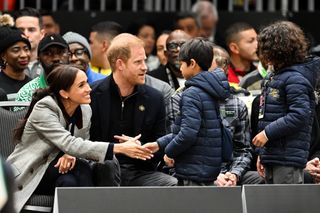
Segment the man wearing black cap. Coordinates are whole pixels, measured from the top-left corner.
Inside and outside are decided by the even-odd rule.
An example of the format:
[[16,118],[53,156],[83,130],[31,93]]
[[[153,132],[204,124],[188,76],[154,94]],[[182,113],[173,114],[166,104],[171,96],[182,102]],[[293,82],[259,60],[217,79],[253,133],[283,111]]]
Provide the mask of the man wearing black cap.
[[40,42],[38,48],[38,54],[39,60],[41,64],[44,69],[44,72],[34,79],[22,87],[19,91],[17,95],[16,101],[32,101],[32,95],[35,90],[39,88],[45,88],[47,85],[46,80],[46,76],[57,66],[61,64],[65,64],[69,63],[68,58],[69,60],[69,50],[68,45],[64,39],[60,35],[56,34],[51,34],[53,35],[48,35],[43,38]]
[[0,81],[0,87],[8,94],[13,93],[17,93],[21,87],[31,80],[28,76],[25,75],[24,70],[27,66],[30,60],[30,43],[27,38],[25,38],[23,34],[19,29],[6,25],[0,27]]

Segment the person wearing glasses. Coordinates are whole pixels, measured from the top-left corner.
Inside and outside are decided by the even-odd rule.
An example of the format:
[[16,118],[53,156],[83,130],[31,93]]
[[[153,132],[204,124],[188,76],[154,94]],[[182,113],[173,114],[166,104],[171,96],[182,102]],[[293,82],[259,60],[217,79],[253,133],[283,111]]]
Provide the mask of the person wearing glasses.
[[69,61],[71,64],[75,64],[79,65],[82,69],[84,72],[85,70],[88,79],[88,83],[90,84],[98,80],[105,78],[106,76],[92,71],[89,64],[92,57],[92,53],[90,47],[90,46],[86,38],[81,35],[77,33],[71,31],[64,34],[63,37],[66,41],[69,46]]
[[[35,90],[40,88],[42,89],[47,87],[46,78],[55,67],[61,64],[69,64],[69,50],[68,45],[64,39],[60,35],[56,34],[51,34],[53,35],[48,35],[43,38],[40,42],[38,48],[38,58],[44,70],[44,72],[26,84],[19,90],[17,94],[16,101],[29,102],[32,100],[32,96]],[[19,110],[23,109],[23,107],[16,107],[15,110]]]
[[158,68],[148,73],[150,75],[156,78],[166,82],[175,90],[184,85],[185,80],[182,76],[180,69],[180,64],[178,58],[179,53],[180,51],[180,47],[187,41],[191,39],[191,36],[189,35],[185,32],[181,30],[174,30],[174,31],[170,33],[169,37],[167,38],[166,45],[165,55],[166,55],[168,61],[166,65],[165,66],[161,66]]

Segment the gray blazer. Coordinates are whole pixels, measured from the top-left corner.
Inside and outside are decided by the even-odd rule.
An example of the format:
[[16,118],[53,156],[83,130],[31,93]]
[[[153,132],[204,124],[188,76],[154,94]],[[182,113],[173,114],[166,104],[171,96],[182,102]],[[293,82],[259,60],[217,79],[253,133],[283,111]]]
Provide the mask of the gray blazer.
[[97,142],[93,143],[88,140],[91,121],[90,121],[92,113],[91,109],[89,105],[81,105],[83,120],[83,129],[75,129],[74,135],[77,137],[72,136],[70,132],[66,130],[66,123],[61,110],[54,99],[49,95],[38,102],[35,106],[26,124],[20,143],[17,144],[12,154],[8,157],[7,161],[11,164],[16,182],[15,205],[17,212],[20,212],[24,205],[38,186],[50,162],[55,159],[60,151],[73,156],[100,162],[104,162],[109,143],[103,142]]

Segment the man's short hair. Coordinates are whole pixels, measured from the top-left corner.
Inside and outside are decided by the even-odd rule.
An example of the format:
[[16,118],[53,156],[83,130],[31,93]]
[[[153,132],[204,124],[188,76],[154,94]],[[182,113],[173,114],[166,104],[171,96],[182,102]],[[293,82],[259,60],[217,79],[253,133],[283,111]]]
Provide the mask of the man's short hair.
[[250,24],[243,22],[237,22],[228,27],[226,31],[225,36],[226,44],[228,45],[232,42],[237,42],[239,38],[239,33],[243,32],[244,31],[254,29]]
[[115,37],[120,34],[124,32],[124,31],[122,27],[119,23],[111,21],[104,21],[96,24],[91,27],[91,32],[97,32],[97,38],[103,40],[106,36],[110,42],[114,37]]
[[144,47],[144,43],[142,40],[135,36],[131,34],[127,33],[122,33],[115,37],[112,42],[107,52],[107,57],[111,67],[112,71],[115,71],[115,66],[117,59],[121,59],[126,63],[131,56],[131,47],[135,46],[139,46]]
[[224,70],[228,69],[228,67],[230,63],[230,56],[228,52],[222,47],[217,45],[213,45],[213,51],[214,55],[213,59],[217,65],[219,67],[223,69]]
[[52,17],[53,21],[56,23],[57,23],[56,19],[53,13],[50,11],[43,9],[42,8],[39,12],[41,17],[44,16],[48,16]]
[[216,7],[212,2],[206,1],[198,1],[192,6],[191,10],[196,16],[198,22],[201,28],[201,17],[208,14],[205,13],[211,12],[215,19],[218,20],[218,12]]
[[15,20],[16,20],[21,17],[28,16],[29,16],[33,17],[38,18],[39,22],[39,25],[41,29],[42,27],[42,20],[40,12],[37,9],[29,7],[24,7],[26,8],[23,8],[15,12],[14,15]]
[[191,61],[193,58],[203,71],[207,71],[211,65],[212,64],[213,54],[213,43],[202,38],[195,38],[190,40],[183,44],[180,50],[179,55],[179,60],[187,63],[188,67],[190,65]]
[[196,18],[195,14],[188,12],[181,12],[179,13],[178,13],[175,19],[175,24],[174,28],[177,29],[179,29],[178,24],[178,23],[180,20],[189,18],[194,19],[195,22],[197,27],[199,27],[199,24]]

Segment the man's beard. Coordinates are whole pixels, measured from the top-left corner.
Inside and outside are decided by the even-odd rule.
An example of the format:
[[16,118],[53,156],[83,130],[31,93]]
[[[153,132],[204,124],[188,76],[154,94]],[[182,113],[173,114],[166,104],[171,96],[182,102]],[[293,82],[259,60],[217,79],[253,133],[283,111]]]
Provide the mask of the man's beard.
[[42,62],[41,63],[41,64],[43,68],[46,75],[47,76],[50,74],[53,69],[60,65],[68,64],[66,63],[55,63],[48,65]]

